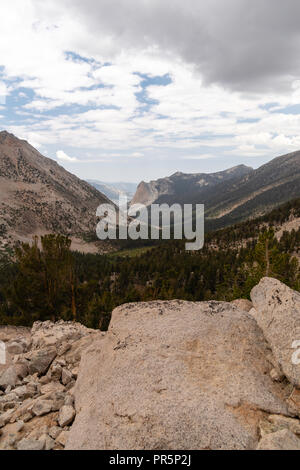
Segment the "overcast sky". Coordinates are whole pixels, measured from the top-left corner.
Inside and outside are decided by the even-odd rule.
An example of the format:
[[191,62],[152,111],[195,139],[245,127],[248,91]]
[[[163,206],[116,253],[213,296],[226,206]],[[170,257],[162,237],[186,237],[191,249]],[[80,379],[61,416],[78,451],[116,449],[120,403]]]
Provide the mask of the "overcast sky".
[[80,177],[111,181],[145,181],[177,172],[212,172],[242,163],[256,167],[276,156],[300,149],[300,0],[56,0],[2,0],[0,20],[0,127],[26,139],[42,153],[54,159]]

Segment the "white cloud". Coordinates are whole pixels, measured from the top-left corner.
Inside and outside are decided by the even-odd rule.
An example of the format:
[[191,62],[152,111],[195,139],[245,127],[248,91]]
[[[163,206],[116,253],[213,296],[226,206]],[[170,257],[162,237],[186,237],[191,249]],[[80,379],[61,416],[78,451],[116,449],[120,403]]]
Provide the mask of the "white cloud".
[[130,155],[130,156],[134,158],[140,158],[144,156],[144,154],[140,152],[135,152]]
[[[131,30],[136,35],[140,25],[133,24],[134,9],[123,3],[123,7],[130,10],[130,16],[125,17],[119,29],[94,28],[94,20],[84,3],[50,0],[12,0],[1,5],[0,30],[0,67],[4,65],[5,92],[20,91],[19,97],[25,97],[22,88],[29,89],[31,93],[26,92],[27,102],[16,110],[20,119],[8,126],[8,130],[40,147],[64,148],[76,155],[76,151],[86,154],[86,160],[68,156],[63,150],[57,150],[57,158],[62,161],[79,163],[97,161],[105,161],[124,158],[138,164],[139,160],[152,163],[154,159],[172,159],[174,155],[183,160],[204,160],[219,156],[273,156],[300,148],[299,133],[300,115],[273,113],[284,107],[300,104],[300,81],[290,76],[291,91],[279,89],[262,93],[255,93],[225,88],[222,84],[207,80],[208,72],[182,50],[175,51],[174,47],[164,48],[140,34],[140,44],[128,39]],[[155,1],[136,3],[136,9],[146,22],[146,11],[172,12],[171,19],[178,16],[174,9]],[[144,77],[170,76],[171,82],[165,86],[153,84],[143,89]],[[147,28],[158,28],[157,38],[161,37],[160,26],[151,20],[160,19],[156,14],[148,19]],[[191,12],[176,1],[180,12],[186,11],[185,24]],[[98,12],[98,7],[108,3],[101,0],[92,4]],[[180,29],[179,36],[185,40],[188,29]],[[212,23],[207,25],[208,32],[217,21],[210,17]],[[197,9],[206,12],[208,2]],[[146,99],[143,104],[139,99],[141,91]],[[268,107],[268,103],[275,103],[271,111]],[[205,42],[198,46],[205,48]],[[119,22],[117,17],[112,23]],[[143,14],[141,3],[145,9]]]
[[74,157],[71,157],[68,155],[62,150],[58,150],[56,153],[57,158],[60,160],[68,162],[74,162],[78,161],[78,159]]
[[207,154],[203,154],[201,155],[186,155],[181,158],[184,160],[205,160],[213,158],[215,158],[215,155]]

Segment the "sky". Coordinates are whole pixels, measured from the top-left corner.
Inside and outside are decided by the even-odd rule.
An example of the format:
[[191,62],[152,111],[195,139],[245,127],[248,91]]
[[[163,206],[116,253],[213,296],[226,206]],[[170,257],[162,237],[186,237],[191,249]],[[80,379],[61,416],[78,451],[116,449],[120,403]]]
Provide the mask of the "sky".
[[218,171],[239,164],[257,167],[277,156],[300,149],[300,1],[293,0],[168,0],[2,0],[0,22],[0,130],[7,130],[28,141],[43,154],[57,161],[68,170],[84,179],[138,182],[164,177],[179,171],[190,173]]

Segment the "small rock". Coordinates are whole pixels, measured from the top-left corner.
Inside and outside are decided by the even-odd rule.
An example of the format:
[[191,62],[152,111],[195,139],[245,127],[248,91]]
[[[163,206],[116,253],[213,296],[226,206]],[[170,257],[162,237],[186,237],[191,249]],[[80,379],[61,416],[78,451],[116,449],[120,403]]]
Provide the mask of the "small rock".
[[79,367],[74,367],[72,370],[72,374],[75,379],[77,379],[79,370]]
[[17,440],[17,435],[12,433],[10,434],[9,434],[5,440],[2,445],[4,449],[8,450],[13,448]]
[[9,354],[14,355],[20,354],[24,353],[25,349],[24,345],[21,343],[15,342],[11,342],[6,345],[6,349]]
[[68,392],[74,388],[75,383],[76,383],[74,379],[72,379],[65,387],[66,392]]
[[10,420],[13,414],[13,410],[9,410],[4,413],[0,415],[0,428],[4,427]]
[[40,438],[44,435],[48,434],[48,427],[47,425],[43,425],[41,426],[35,426],[28,436],[26,436],[27,438],[40,440]]
[[35,390],[28,386],[24,385],[14,389],[14,392],[20,400],[25,400],[25,399],[33,397],[35,393],[36,389]]
[[47,434],[43,434],[39,440],[42,442],[43,442],[43,449],[47,451],[48,451],[52,450],[55,446],[55,441]]
[[275,425],[278,429],[279,430],[284,429],[288,429],[292,432],[297,435],[300,435],[300,420],[291,418],[280,415],[270,415],[268,418],[269,422]]
[[22,421],[23,419],[24,423],[28,422],[33,418],[33,414],[30,412],[25,413],[22,417]]
[[59,425],[63,428],[64,427],[70,425],[73,421],[75,417],[75,411],[73,407],[69,405],[64,405],[60,410],[58,420]]
[[284,429],[273,433],[267,434],[262,438],[257,447],[257,450],[300,450],[300,439],[288,429]]
[[67,406],[73,406],[74,404],[74,396],[73,396],[69,394],[67,394],[65,398],[64,404]]
[[32,397],[39,392],[39,384],[33,382],[29,382],[27,385],[27,394],[30,396],[28,397]]
[[282,382],[284,380],[284,376],[283,374],[278,372],[274,367],[270,372],[270,376],[273,381],[278,382]]
[[58,436],[56,439],[56,443],[60,444],[61,446],[65,447],[69,434],[69,431],[62,431]]
[[10,366],[1,374],[0,379],[0,388],[4,389],[3,390],[7,389],[8,386],[15,387],[17,382],[18,377],[14,366]]
[[52,402],[52,411],[58,411],[64,404],[65,397],[65,393],[63,392],[54,392],[50,394],[46,397],[49,398]]
[[51,412],[53,406],[53,402],[49,400],[44,400],[40,399],[38,400],[37,400],[32,409],[32,412],[37,416],[42,416]]
[[52,426],[49,431],[49,436],[55,440],[59,435],[61,432],[61,428],[57,426]]
[[17,376],[20,380],[24,380],[28,375],[28,362],[25,360],[21,361],[23,362],[18,361],[14,366]]
[[20,450],[27,450],[34,451],[43,450],[44,448],[44,442],[43,442],[40,440],[33,439],[29,439],[23,438],[17,445],[17,449]]
[[39,381],[41,385],[45,385],[51,383],[52,380],[50,375],[47,374],[47,375],[41,377]]
[[56,356],[56,348],[50,348],[48,349],[44,349],[35,351],[26,355],[26,357],[29,361],[29,374],[37,373],[38,375],[42,375],[46,373],[49,367]]
[[62,373],[62,367],[58,364],[54,364],[56,365],[52,365],[47,375],[49,375],[50,376],[52,381],[58,381],[61,379]]
[[64,387],[61,383],[57,382],[51,382],[49,383],[41,386],[41,394],[43,395],[48,394],[54,392],[62,392],[64,391]]
[[72,374],[69,370],[64,368],[62,371],[61,380],[62,378],[62,382],[65,386],[66,385],[71,382],[72,378]]

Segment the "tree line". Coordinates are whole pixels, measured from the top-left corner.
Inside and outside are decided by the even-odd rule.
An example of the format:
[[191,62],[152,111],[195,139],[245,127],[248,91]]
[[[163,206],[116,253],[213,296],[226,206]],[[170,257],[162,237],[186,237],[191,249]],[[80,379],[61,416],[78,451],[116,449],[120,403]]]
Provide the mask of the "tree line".
[[32,243],[22,243],[17,245],[13,253],[5,252],[0,253],[0,324],[30,325],[37,320],[74,320],[93,328],[107,329],[112,311],[118,305],[129,302],[146,301],[159,299],[166,300],[177,298],[193,301],[215,300],[230,301],[237,298],[249,298],[251,289],[265,276],[275,277],[296,290],[300,291],[300,273],[298,260],[300,249],[300,229],[284,233],[279,241],[276,237],[273,225],[278,220],[282,222],[288,219],[288,213],[296,215],[295,204],[277,210],[268,216],[213,233],[207,234],[204,249],[197,252],[187,252],[184,247],[185,241],[164,241],[135,257],[114,256],[95,254],[84,254],[70,251],[71,241],[67,236],[54,234],[45,235],[39,239],[35,238]]

